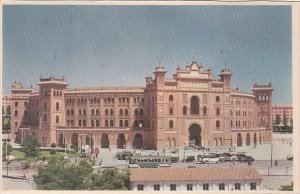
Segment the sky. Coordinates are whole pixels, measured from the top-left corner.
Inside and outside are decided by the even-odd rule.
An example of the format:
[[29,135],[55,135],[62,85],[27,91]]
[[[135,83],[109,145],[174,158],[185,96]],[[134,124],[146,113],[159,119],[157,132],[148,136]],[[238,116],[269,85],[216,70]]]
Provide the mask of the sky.
[[9,95],[12,83],[17,80],[27,87],[31,85],[36,88],[40,77],[47,77],[51,76],[60,77],[64,76],[70,87],[103,86],[145,86],[145,76],[152,73],[155,67],[159,64],[167,69],[167,77],[171,77],[175,73],[178,66],[184,67],[192,62],[194,49],[196,62],[207,68],[211,67],[216,78],[225,64],[233,72],[232,83],[232,88],[238,87],[241,91],[251,92],[251,88],[255,83],[262,84],[272,83],[273,89],[273,103],[281,104],[292,103],[291,28],[291,6],[285,6],[122,6],[74,6],[67,5],[61,6],[29,5],[3,5],[3,95]]

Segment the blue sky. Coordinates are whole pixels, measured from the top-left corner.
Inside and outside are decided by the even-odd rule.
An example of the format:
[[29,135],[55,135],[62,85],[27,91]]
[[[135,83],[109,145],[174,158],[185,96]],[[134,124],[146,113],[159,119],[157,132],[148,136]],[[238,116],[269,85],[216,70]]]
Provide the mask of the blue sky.
[[3,94],[10,94],[11,84],[15,81],[21,81],[26,87],[32,84],[35,88],[41,75],[44,77],[53,75],[59,77],[63,75],[69,83],[69,87],[86,86],[113,86],[120,85],[145,86],[144,76],[152,71],[159,62],[168,70],[167,76],[174,74],[178,65],[183,66],[192,61],[193,55],[193,50],[196,50],[196,60],[206,68],[211,67],[216,77],[226,62],[233,74],[232,86],[250,92],[254,83],[266,84],[271,81],[274,89],[273,103],[292,103],[291,64],[291,6],[43,6],[5,5],[3,9]]

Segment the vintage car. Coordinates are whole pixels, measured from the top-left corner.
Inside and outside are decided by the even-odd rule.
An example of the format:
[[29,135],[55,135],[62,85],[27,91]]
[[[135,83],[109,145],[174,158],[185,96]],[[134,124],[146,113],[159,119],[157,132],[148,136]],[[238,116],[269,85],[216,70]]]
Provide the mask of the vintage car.
[[195,163],[201,163],[199,164],[208,163],[219,163],[224,162],[224,157],[219,155],[219,154],[214,153],[211,153],[203,155],[198,155],[197,159],[199,160]]

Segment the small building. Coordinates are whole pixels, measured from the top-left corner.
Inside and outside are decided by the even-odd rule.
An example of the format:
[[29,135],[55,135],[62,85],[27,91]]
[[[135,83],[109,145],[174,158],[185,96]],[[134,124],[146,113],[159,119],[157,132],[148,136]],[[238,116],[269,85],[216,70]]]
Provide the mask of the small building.
[[255,168],[251,167],[222,167],[180,168],[130,168],[130,190],[135,190],[140,191],[144,190],[149,191],[191,191],[212,190],[216,191],[223,190],[239,190],[243,191],[256,190],[262,190],[262,179],[261,175],[257,172]]

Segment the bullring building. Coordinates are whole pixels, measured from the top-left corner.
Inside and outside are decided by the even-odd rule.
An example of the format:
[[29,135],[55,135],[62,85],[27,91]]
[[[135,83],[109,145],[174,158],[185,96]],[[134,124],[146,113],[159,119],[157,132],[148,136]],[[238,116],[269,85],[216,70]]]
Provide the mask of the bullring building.
[[61,146],[65,143],[69,146],[74,145],[91,145],[94,149],[109,148],[156,148],[181,147],[192,145],[207,147],[224,146],[243,146],[268,143],[272,140],[272,84],[262,85],[254,84],[251,93],[242,92],[231,87],[231,79],[232,73],[226,67],[219,73],[219,79],[213,79],[212,69],[206,69],[195,61],[183,68],[178,67],[176,72],[171,79],[165,78],[166,68],[159,66],[154,69],[154,76],[145,76],[145,87],[97,87],[69,88],[67,81],[63,78],[40,78],[37,89],[23,87],[21,83],[13,83],[12,88],[12,99],[11,103],[12,109],[11,123],[13,140],[20,143],[26,134],[32,134],[37,137],[42,145],[48,146],[53,142]]

